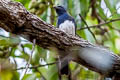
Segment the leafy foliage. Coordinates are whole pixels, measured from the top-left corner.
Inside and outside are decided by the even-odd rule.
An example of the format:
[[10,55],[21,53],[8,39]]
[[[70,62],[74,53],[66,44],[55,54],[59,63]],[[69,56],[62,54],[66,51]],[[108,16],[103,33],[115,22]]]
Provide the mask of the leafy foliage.
[[[119,48],[120,42],[120,20],[114,21],[114,19],[118,19],[120,16],[120,1],[118,0],[12,0],[14,1],[21,2],[25,7],[27,9],[32,13],[38,16],[42,19],[48,23],[55,25],[56,25],[56,15],[53,6],[56,5],[60,4],[61,5],[65,5],[60,1],[65,1],[65,4],[67,4],[68,10],[71,15],[75,18],[77,25],[77,34],[87,40],[88,40],[93,43],[96,43],[103,46],[108,48],[117,54],[119,54],[120,52],[120,46]],[[55,62],[58,55],[53,50],[49,51],[42,48],[37,45],[35,47],[32,57],[30,61],[29,60],[31,56],[33,45],[28,41],[22,38],[12,34],[10,34],[6,37],[5,34],[9,34],[2,30],[1,29],[0,42],[0,80],[21,80],[19,79],[26,80],[57,80],[58,78],[58,74],[57,65],[55,64],[34,68],[35,65],[36,66],[40,65],[44,65],[48,63]],[[73,62],[72,63],[71,61],[70,66],[72,73],[72,77],[76,80],[84,80],[88,79],[91,80],[95,80],[99,78],[99,75],[96,73],[87,69],[84,67]],[[86,28],[86,24],[84,23],[79,15],[80,13],[84,19],[92,32],[93,32],[97,40],[97,42],[94,38],[90,31]],[[31,65],[28,66],[33,68],[28,68],[28,70],[26,69],[27,63]],[[63,76],[64,80],[68,80],[66,76]],[[103,25],[98,25],[100,24],[105,24]],[[93,25],[97,25],[98,26],[93,26]],[[26,74],[25,70],[27,70]]]

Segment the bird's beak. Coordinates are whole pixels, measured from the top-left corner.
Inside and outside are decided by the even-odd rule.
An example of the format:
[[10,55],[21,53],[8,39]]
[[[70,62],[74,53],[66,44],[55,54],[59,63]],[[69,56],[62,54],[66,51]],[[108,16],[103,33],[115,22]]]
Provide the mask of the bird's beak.
[[57,7],[55,6],[52,7],[55,9],[57,9]]

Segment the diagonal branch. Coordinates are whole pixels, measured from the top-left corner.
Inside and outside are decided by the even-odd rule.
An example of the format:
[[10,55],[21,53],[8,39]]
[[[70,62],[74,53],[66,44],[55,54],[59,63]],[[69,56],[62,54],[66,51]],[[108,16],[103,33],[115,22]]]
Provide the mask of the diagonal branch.
[[86,27],[90,32],[97,43],[97,40],[94,34],[90,29],[87,23],[84,19],[80,13],[79,15],[84,23],[85,23]]
[[[103,23],[91,26],[87,26],[90,28],[101,27],[99,26],[103,27],[102,26],[113,22],[120,21],[120,18],[116,18],[118,19],[112,19],[114,20],[107,21]],[[78,29],[79,30],[87,29],[89,28],[86,27]]]
[[[46,64],[42,65],[39,65],[30,67],[30,66],[27,68],[32,69],[37,69],[37,68],[46,66],[51,65],[58,63],[59,62],[54,62]],[[14,70],[16,70],[27,69],[25,68],[27,67],[21,67],[17,69]]]
[[32,61],[32,57],[35,47],[36,41],[37,40],[33,39],[33,45],[32,49],[29,60],[28,61],[26,64],[26,67],[24,75],[26,74],[28,69],[30,65],[31,59]]

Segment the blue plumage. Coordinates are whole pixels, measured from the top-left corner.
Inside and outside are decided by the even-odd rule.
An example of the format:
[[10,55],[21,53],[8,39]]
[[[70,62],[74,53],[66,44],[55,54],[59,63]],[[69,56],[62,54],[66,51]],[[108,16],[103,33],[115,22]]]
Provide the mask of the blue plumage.
[[57,27],[60,28],[60,29],[68,34],[73,35],[75,36],[76,32],[76,24],[74,18],[68,14],[65,8],[61,6],[59,6],[55,7],[55,8],[58,15],[58,18]]
[[[54,7],[56,11],[56,12],[58,15],[57,27],[61,30],[65,32],[67,34],[74,36],[76,35],[76,24],[74,18],[68,14],[65,8],[61,6],[58,6]],[[65,74],[70,76],[70,72],[68,64],[69,62],[69,60],[65,59],[63,62],[62,59],[65,57],[59,58],[61,59],[62,63],[61,61],[61,67],[60,72],[61,74]],[[68,56],[64,56],[66,57]]]
[[58,21],[57,26],[59,27],[60,24],[67,20],[72,21],[74,24],[76,28],[76,26],[75,21],[73,17],[72,17],[66,12],[67,13],[62,14],[64,15],[58,16]]

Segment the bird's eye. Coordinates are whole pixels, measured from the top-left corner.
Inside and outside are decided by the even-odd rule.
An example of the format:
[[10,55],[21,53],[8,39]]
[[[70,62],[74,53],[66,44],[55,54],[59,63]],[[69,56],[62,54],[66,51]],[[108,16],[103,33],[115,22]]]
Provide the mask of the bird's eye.
[[58,6],[60,8],[64,8],[62,6]]

